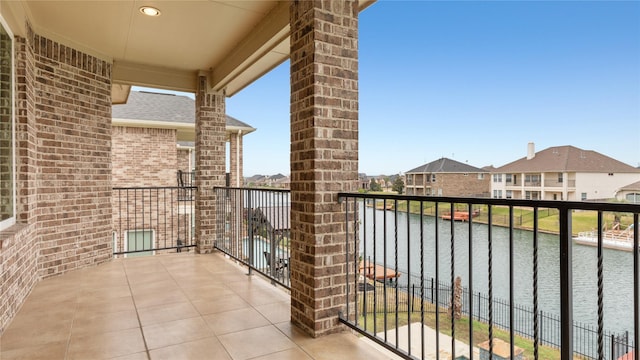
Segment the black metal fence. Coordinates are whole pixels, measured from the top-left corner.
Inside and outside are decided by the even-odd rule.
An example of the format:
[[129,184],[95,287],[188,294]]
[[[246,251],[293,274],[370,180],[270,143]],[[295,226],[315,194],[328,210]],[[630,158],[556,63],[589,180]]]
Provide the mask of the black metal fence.
[[278,283],[286,288],[290,288],[290,270],[289,266],[290,254],[290,206],[288,190],[275,190],[236,188],[215,188],[217,229],[214,246],[218,249],[249,267],[250,271],[256,271],[270,278],[274,283]]
[[[435,304],[438,300],[438,310],[442,312],[448,311],[453,290],[449,284],[442,282],[436,282],[434,278],[427,278],[425,287],[421,289],[418,281],[413,281],[411,286],[387,286],[387,298],[392,290],[398,292],[393,296],[400,299],[397,303],[380,301],[385,298],[385,287],[380,284],[368,286],[359,286],[358,311],[362,314],[366,313],[373,316],[392,312],[407,313],[418,313],[423,310],[434,315],[436,310]],[[508,300],[497,298],[490,299],[486,293],[476,292],[470,297],[468,287],[462,287],[461,296],[462,301],[460,310],[462,315],[469,317],[471,306],[468,302],[472,301],[474,310],[473,320],[488,324],[491,319],[495,327],[505,330],[509,329],[510,304]],[[573,327],[574,341],[574,353],[585,358],[597,359],[598,330],[596,326],[574,321]],[[539,310],[537,314],[539,330],[539,345],[552,347],[557,349],[561,347],[560,338],[561,320],[559,315]],[[617,359],[633,350],[633,346],[628,332],[620,334],[605,330],[602,334],[606,342],[605,356],[609,359]],[[532,307],[513,304],[514,331],[518,336],[528,339],[534,340],[534,311]],[[488,315],[491,307],[493,319]],[[491,300],[492,306],[488,306]],[[426,307],[421,303],[427,303]]]
[[177,173],[177,186],[180,187],[190,187],[195,186],[195,171],[186,171],[178,170]]
[[153,254],[159,252],[180,251],[186,251],[195,246],[195,195],[197,187],[182,187],[114,188],[112,201],[113,211],[113,251],[115,255],[137,256]]
[[[584,358],[617,360],[626,353],[626,359],[640,360],[640,355],[632,350],[640,337],[640,266],[638,220],[640,206],[631,204],[554,201],[537,201],[513,199],[456,198],[340,193],[340,200],[344,203],[345,219],[356,219],[346,225],[345,241],[357,244],[345,248],[356,250],[347,254],[346,270],[361,269],[359,276],[347,273],[347,298],[356,300],[348,303],[340,318],[342,322],[387,348],[407,358],[426,358],[429,348],[446,349],[450,358],[456,358],[456,339],[487,341],[489,354],[493,354],[495,337],[506,331],[506,341],[510,358],[516,358],[516,337],[529,339],[532,352],[527,357],[537,359],[549,358],[547,347],[556,348],[557,354],[551,357],[563,359]],[[605,286],[611,288],[616,285],[605,284],[604,260],[605,247],[603,218],[611,213],[624,214],[631,219],[632,251],[624,254],[633,260],[615,276],[629,279],[617,290],[626,290],[631,300],[624,309],[623,321],[632,320],[628,333],[615,334],[605,328]],[[579,270],[598,287],[593,291],[598,303],[587,310],[598,318],[592,326],[574,321],[574,248],[572,234],[573,217],[581,219],[586,212],[592,213],[592,225],[598,235],[593,253],[595,259],[593,268]],[[556,280],[558,315],[548,313],[540,307],[540,274],[551,276]],[[553,269],[540,261],[540,243],[543,231],[538,223],[549,221],[548,216],[553,216]],[[480,206],[487,211],[481,215],[485,222],[480,226],[471,210],[467,210],[469,222],[459,223],[432,216],[430,222],[424,221],[426,209],[433,214],[454,213],[457,208],[473,209]],[[516,238],[517,211],[522,214],[523,209],[530,210],[531,227],[523,238]],[[402,322],[422,324],[419,337],[412,337],[410,326],[406,330],[406,339],[401,342],[395,330]],[[435,336],[435,344],[425,344],[425,327],[427,323],[438,333],[450,333],[450,344]],[[533,284],[525,292],[531,294],[531,307],[518,306],[515,301],[516,293],[525,284]],[[515,251],[523,242],[527,243],[527,262],[516,256]],[[435,272],[434,278],[444,282],[429,288],[427,272]],[[487,294],[478,294],[476,277],[486,283]],[[607,293],[609,303],[619,303],[619,293]],[[508,295],[507,299],[499,299],[495,291],[497,286]],[[467,345],[464,355],[473,358],[472,345]],[[469,326],[470,318],[487,325]],[[456,319],[458,312],[467,319],[466,324]],[[502,262],[498,268],[495,256],[499,251]],[[466,290],[459,285],[461,275],[465,278]],[[516,285],[516,275],[528,277]],[[373,274],[362,273],[363,268],[373,268]],[[387,336],[390,331],[396,334],[394,339]],[[375,313],[372,309],[381,309],[383,314]],[[378,266],[366,265],[365,259]],[[411,281],[407,274],[417,275]],[[450,291],[458,285],[461,291]]]

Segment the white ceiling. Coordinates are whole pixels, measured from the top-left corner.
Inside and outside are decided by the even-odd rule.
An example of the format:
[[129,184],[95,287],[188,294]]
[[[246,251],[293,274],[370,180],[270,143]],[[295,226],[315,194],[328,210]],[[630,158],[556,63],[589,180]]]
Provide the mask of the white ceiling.
[[[288,3],[269,0],[251,1],[186,1],[166,0],[56,1],[4,1],[0,9],[5,17],[11,17],[19,28],[16,33],[24,35],[24,20],[28,19],[36,33],[114,62],[113,79],[116,84],[149,86],[184,91],[195,91],[196,75],[203,70],[210,76],[211,84],[216,90],[226,89],[228,95],[232,95],[264,73],[288,58],[288,20],[289,12]],[[141,14],[139,10],[144,5],[151,5],[161,10],[161,17],[151,17]]]
[[[284,61],[289,57],[289,2],[268,0],[247,1],[179,0],[1,0],[0,12],[15,34],[24,36],[26,20],[30,22],[35,32],[41,35],[99,57],[113,61],[113,73],[114,93],[128,94],[128,85],[135,85],[190,92],[195,92],[197,75],[205,73],[213,90],[224,90],[229,97]],[[162,12],[158,17],[144,16],[139,10],[143,6],[154,6]],[[361,10],[375,0],[360,0]]]

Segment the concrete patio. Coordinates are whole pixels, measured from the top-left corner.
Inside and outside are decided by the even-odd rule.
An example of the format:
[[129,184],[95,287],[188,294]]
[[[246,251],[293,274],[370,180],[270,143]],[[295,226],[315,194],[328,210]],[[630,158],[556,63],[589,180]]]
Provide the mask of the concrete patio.
[[315,339],[301,332],[290,324],[290,297],[286,291],[272,285],[259,275],[247,276],[247,270],[218,253],[207,255],[184,253],[112,260],[103,265],[71,272],[39,282],[0,339],[0,359],[224,359],[388,359],[396,357],[347,331]]

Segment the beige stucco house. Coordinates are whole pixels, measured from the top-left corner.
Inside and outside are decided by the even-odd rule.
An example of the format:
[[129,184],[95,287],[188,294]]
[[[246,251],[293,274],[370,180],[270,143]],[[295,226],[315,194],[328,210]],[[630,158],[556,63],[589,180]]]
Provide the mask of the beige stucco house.
[[632,203],[640,203],[640,181],[638,181],[633,183],[626,185],[622,187],[616,191],[615,196],[616,200],[620,201],[624,201]]
[[541,200],[566,200],[573,201],[596,200],[606,200],[614,198],[617,190],[624,186],[640,179],[640,169],[631,166],[592,150],[585,150],[572,146],[563,146],[551,147],[535,153],[534,143],[528,143],[527,156],[497,168],[492,172],[491,191],[492,197],[497,198]]

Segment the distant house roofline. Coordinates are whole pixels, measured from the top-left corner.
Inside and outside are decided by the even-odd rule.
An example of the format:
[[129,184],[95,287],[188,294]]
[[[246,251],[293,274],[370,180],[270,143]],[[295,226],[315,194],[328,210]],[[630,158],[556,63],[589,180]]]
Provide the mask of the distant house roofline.
[[483,169],[479,168],[454,160],[448,158],[442,157],[442,158],[420,166],[411,170],[405,172],[405,174],[424,173],[462,173],[460,174],[469,173],[488,173],[488,171]]
[[547,148],[538,152],[533,153],[495,169],[491,172],[498,173],[529,173],[552,172],[569,172],[592,173],[640,173],[640,169],[636,168],[632,166],[592,150],[584,150],[570,145]]

